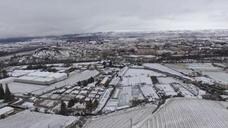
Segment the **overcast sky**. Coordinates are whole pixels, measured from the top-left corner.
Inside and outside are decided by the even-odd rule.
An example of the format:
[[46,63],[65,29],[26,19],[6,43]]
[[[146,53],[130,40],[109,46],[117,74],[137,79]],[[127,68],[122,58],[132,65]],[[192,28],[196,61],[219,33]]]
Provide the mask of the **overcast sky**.
[[0,0],[0,38],[8,37],[23,36],[53,35],[90,32],[107,31],[144,31],[167,30],[181,30],[186,29],[190,30],[203,29],[228,29],[228,0]]

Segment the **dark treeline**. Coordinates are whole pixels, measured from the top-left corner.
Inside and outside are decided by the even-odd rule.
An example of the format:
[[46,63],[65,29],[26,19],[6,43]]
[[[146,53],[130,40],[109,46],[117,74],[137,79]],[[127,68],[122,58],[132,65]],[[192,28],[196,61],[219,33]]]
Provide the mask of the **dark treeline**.
[[86,61],[82,60],[80,61],[74,60],[68,59],[70,60],[49,60],[47,61],[45,60],[37,62],[24,63],[12,62],[7,65],[11,66],[15,66],[28,65],[32,65],[45,64],[49,64],[64,63],[76,63],[89,62],[102,61],[100,59],[92,60],[84,60]]

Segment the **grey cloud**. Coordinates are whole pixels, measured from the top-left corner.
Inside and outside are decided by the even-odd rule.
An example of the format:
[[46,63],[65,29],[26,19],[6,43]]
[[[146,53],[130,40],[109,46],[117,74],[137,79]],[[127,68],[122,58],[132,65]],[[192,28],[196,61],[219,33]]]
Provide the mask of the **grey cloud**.
[[0,0],[0,38],[16,36],[32,36],[45,35],[60,34],[77,33],[103,31],[146,31],[161,30],[184,29],[213,29],[222,28],[227,29],[228,25],[226,22],[228,18],[226,13],[228,10],[227,6],[228,2],[227,0]]

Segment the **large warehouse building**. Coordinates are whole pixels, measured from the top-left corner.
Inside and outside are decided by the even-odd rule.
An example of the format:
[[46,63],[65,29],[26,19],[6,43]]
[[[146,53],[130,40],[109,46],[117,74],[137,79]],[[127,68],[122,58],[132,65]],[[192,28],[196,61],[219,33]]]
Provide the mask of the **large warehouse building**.
[[15,79],[15,82],[27,83],[32,84],[47,85],[49,85],[55,83],[59,81],[61,81],[67,78],[67,74],[65,73],[58,73],[48,72],[34,71],[36,72],[32,72],[23,76],[19,77]]

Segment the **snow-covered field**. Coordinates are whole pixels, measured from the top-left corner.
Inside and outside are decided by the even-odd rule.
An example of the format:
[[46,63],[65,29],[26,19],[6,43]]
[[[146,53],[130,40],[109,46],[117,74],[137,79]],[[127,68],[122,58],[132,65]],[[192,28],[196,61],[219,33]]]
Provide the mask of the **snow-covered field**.
[[17,114],[10,116],[4,119],[0,120],[0,128],[63,128],[68,127],[77,122],[78,118],[69,116],[64,116],[47,114],[35,112],[30,112],[29,110],[25,110],[25,111],[17,113]]
[[185,64],[165,64],[165,66],[166,66],[177,71],[187,75],[191,75],[193,71],[190,69],[189,70]]
[[95,117],[87,121],[87,122],[83,128],[130,128],[131,124],[131,120],[132,120],[132,124],[136,124],[142,120],[146,117],[148,116],[155,110],[156,106],[152,105],[148,105],[146,106],[142,106],[125,110],[121,110],[121,111],[106,115]]
[[182,84],[183,87],[194,95],[197,96],[201,93],[198,92],[202,91],[204,91],[199,89],[199,88],[192,84]]
[[4,88],[6,83],[7,83],[10,90],[10,91],[16,95],[23,95],[21,94],[26,93],[41,89],[41,88],[45,88],[46,86],[39,85],[35,85],[20,83],[14,82],[15,77],[11,77],[4,79],[0,80],[0,83],[4,84],[3,85]]
[[14,81],[15,77],[7,77],[9,78],[2,79],[1,78],[0,83],[3,84],[9,83]]
[[44,89],[48,86],[46,86],[31,84],[20,83],[14,82],[10,82],[12,83],[8,83],[8,84],[10,91],[16,95],[23,95],[23,94],[31,92],[42,89]]
[[179,90],[177,92],[181,94],[183,96],[187,98],[195,97],[194,94],[193,94],[185,88],[180,84],[178,83],[174,83],[173,85],[172,83],[172,87],[177,90]]
[[172,69],[160,64],[156,63],[147,63],[143,64],[144,67],[152,70],[159,71],[163,73],[165,73],[171,75],[177,76],[188,79],[192,79],[191,78],[177,71]]
[[171,77],[159,77],[157,78],[160,84],[166,84],[177,83],[180,81]]
[[150,101],[156,101],[154,100],[159,99],[158,95],[157,95],[155,90],[152,85],[142,85],[140,86],[139,86],[142,92],[143,96],[144,96]]
[[[223,68],[219,68],[222,66],[218,67],[218,66],[217,67],[215,66],[211,63],[188,63],[184,64],[165,64],[165,66],[166,66],[177,71],[187,75],[191,75],[194,71],[198,72],[205,71],[221,71],[222,69]],[[217,64],[215,65],[220,65],[222,64]]]
[[213,66],[211,63],[190,63],[186,64],[186,65],[188,69],[192,69],[196,71],[216,71],[223,70],[221,68]]
[[[194,95],[198,93],[197,87],[193,85],[189,85],[177,79],[170,77],[158,77],[159,84],[155,85],[162,90],[167,91],[167,95],[169,92],[171,96],[172,95],[174,96],[178,94],[176,93],[179,93],[183,95],[185,97],[194,97]],[[174,91],[173,90],[173,89],[177,91],[176,92]],[[171,92],[169,91],[170,89],[171,91]]]
[[165,75],[160,73],[145,69],[138,69],[130,68],[130,70],[129,68],[125,74],[125,76],[136,76],[134,77],[141,76],[165,76]]
[[165,92],[163,93],[167,96],[176,96],[177,94],[171,86],[172,85],[166,84],[157,84],[155,85],[158,89],[159,90],[163,92]]
[[219,102],[206,100],[193,99],[179,98],[174,98],[176,99],[171,99],[157,111],[153,114],[146,118],[141,122],[136,125],[133,126],[133,128],[227,128],[228,126],[228,110],[221,104]]
[[209,72],[203,72],[203,74],[208,76],[214,80],[218,83],[228,85],[228,73],[224,72],[220,71],[222,72],[211,72],[207,71]]

